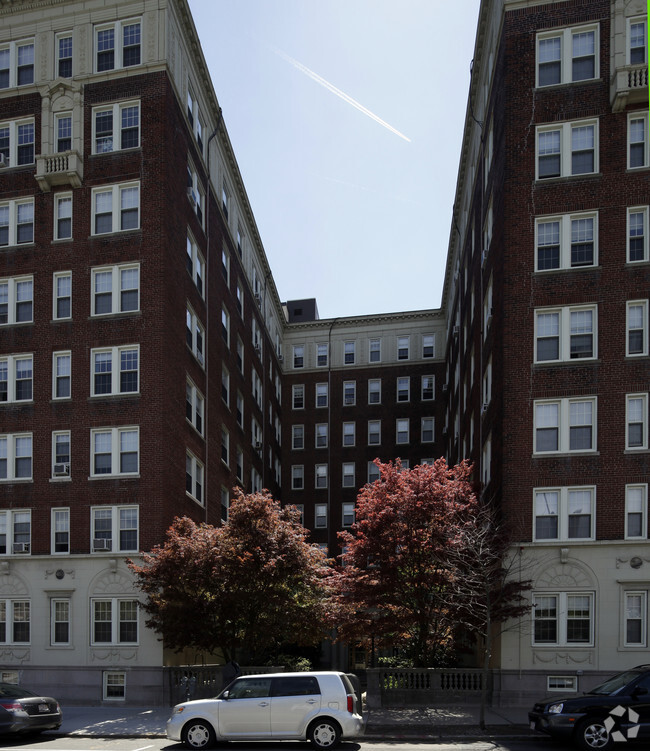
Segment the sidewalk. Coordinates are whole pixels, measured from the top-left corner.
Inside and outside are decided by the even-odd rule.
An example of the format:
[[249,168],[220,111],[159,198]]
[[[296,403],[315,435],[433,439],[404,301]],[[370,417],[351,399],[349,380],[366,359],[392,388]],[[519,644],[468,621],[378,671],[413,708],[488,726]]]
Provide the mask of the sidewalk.
[[[486,738],[522,736],[527,738],[544,737],[539,735],[535,736],[528,728],[527,708],[487,708],[486,713],[487,730],[483,731],[478,728],[479,707],[466,706],[461,707],[387,709],[367,711],[364,715],[366,722],[365,738],[370,741],[410,739],[415,740],[449,740],[472,737]],[[63,723],[60,729],[50,733],[62,736],[100,737],[165,737],[165,726],[171,711],[169,707],[101,706],[63,706]]]

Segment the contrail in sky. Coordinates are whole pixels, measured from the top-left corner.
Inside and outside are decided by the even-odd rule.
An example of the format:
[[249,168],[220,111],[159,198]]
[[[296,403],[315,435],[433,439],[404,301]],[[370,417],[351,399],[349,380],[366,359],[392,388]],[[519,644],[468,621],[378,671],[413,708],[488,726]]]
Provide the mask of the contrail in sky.
[[278,48],[272,46],[271,48],[275,53],[294,67],[325,88],[382,126],[406,141],[411,143],[411,139],[406,136],[386,122],[348,95],[339,89],[322,77]]

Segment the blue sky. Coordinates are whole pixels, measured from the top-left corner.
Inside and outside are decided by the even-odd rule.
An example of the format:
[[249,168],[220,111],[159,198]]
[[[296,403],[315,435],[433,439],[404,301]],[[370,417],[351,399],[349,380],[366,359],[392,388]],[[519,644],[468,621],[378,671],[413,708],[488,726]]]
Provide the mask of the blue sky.
[[478,0],[189,0],[219,102],[281,300],[316,297],[321,318],[361,315],[439,307],[479,6]]

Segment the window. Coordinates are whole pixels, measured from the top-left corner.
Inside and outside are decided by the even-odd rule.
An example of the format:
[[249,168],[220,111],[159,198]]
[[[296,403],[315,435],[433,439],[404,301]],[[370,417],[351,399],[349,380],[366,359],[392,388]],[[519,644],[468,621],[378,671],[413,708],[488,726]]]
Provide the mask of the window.
[[52,598],[50,602],[50,621],[51,625],[50,638],[50,642],[52,646],[60,646],[70,644],[70,599]]
[[14,167],[33,164],[35,160],[35,126],[33,118],[6,122],[0,124],[0,157],[4,157],[4,167]]
[[346,406],[351,406],[356,404],[356,381],[347,381],[343,383],[343,404]]
[[229,468],[229,434],[226,428],[222,426],[221,431],[221,459],[224,464]]
[[594,539],[595,487],[562,487],[560,488],[540,488],[534,490],[535,517],[534,539],[538,541],[551,540],[569,540],[580,539],[585,540]]
[[647,17],[628,18],[628,64],[633,65],[644,65],[647,61],[647,48],[646,39]]
[[350,527],[354,524],[355,520],[355,503],[342,503],[342,527]]
[[222,399],[227,406],[229,406],[230,382],[230,375],[226,367],[222,365],[221,392]]
[[230,202],[230,193],[224,182],[222,185],[222,208],[226,219],[228,219],[229,214]]
[[626,450],[648,449],[648,394],[634,394],[626,396]]
[[625,600],[624,612],[625,622],[625,635],[624,646],[629,647],[645,647],[647,638],[647,592],[644,591],[640,592],[624,592]]
[[52,477],[59,479],[68,479],[70,476],[70,431],[57,431],[52,434]]
[[356,438],[356,426],[355,422],[344,422],[342,426],[342,434],[343,432],[342,440],[343,446],[354,446]]
[[33,276],[0,279],[0,325],[12,325],[18,323],[28,323],[33,321]]
[[225,282],[228,287],[230,283],[230,258],[228,252],[224,246],[221,253],[221,272]]
[[139,345],[127,345],[125,346],[91,350],[91,358],[93,373],[91,388],[91,396],[101,396],[134,393],[139,392]]
[[254,368],[251,372],[252,376],[252,394],[255,399],[258,406],[261,410],[263,408],[262,393],[262,380]]
[[72,194],[56,194],[55,199],[55,216],[54,239],[59,240],[68,240],[72,238]]
[[205,196],[203,187],[200,181],[196,170],[188,157],[187,170],[187,196],[202,228],[204,224],[204,212]]
[[421,420],[421,442],[423,443],[434,442],[434,417],[422,417]]
[[204,469],[204,467],[202,463],[189,449],[186,453],[186,493],[203,505]]
[[328,423],[315,424],[315,448],[326,448],[328,444]]
[[381,339],[369,339],[369,362],[376,363],[381,361]]
[[236,354],[237,364],[239,371],[243,376],[244,372],[244,346],[239,336],[237,336],[236,347]]
[[599,76],[599,26],[584,26],[540,33],[537,37],[537,86],[540,87],[593,79]]
[[0,358],[0,404],[28,401],[33,401],[33,355],[15,355]]
[[204,342],[205,344],[205,332],[201,323],[192,309],[188,307],[186,311],[186,341],[187,345],[199,363],[203,366],[205,361]]
[[293,465],[291,469],[291,486],[293,490],[302,490],[304,487],[304,465]]
[[139,229],[140,182],[125,184],[99,187],[92,190],[92,234],[97,235]]
[[69,113],[60,113],[55,115],[55,151],[58,153],[62,153],[71,150],[72,146],[72,115]]
[[0,481],[27,480],[32,480],[32,433],[0,435]]
[[368,461],[368,483],[374,483],[380,479],[380,474],[379,469],[373,461]]
[[187,100],[187,114],[191,129],[194,134],[200,153],[203,154],[203,141],[202,137],[203,129],[202,119],[199,113],[199,105],[192,90],[188,85]]
[[34,242],[34,199],[11,200],[0,203],[0,247],[28,244]]
[[355,358],[356,342],[352,341],[344,342],[344,364],[355,364]]
[[70,512],[68,508],[54,508],[51,512],[51,550],[52,554],[68,554],[70,551]]
[[30,644],[30,600],[6,599],[0,599],[0,643],[7,644]]
[[186,268],[196,287],[201,297],[204,297],[205,261],[193,237],[188,232],[186,247],[187,252],[186,257]]
[[598,171],[598,122],[593,120],[587,120],[551,125],[537,126],[537,179],[541,180],[550,178],[571,176],[594,173]]
[[626,504],[625,539],[647,539],[647,506],[648,488],[647,484],[639,484],[637,485],[626,485],[626,493],[625,500]]
[[564,646],[568,645],[587,646],[593,644],[593,593],[573,593],[562,592],[558,593],[545,594],[533,593],[533,645]]
[[626,344],[626,356],[644,356],[648,354],[648,300],[626,302],[626,325],[627,329]]
[[322,529],[327,528],[327,504],[315,504],[315,529]]
[[224,522],[228,521],[229,510],[230,500],[229,493],[228,489],[223,486],[221,488],[221,520]]
[[409,360],[409,347],[410,337],[408,336],[397,337],[397,360]]
[[[347,462],[342,464],[342,487],[355,487],[355,466],[354,462]],[[354,504],[351,504],[353,509],[354,509]]]
[[294,345],[293,348],[293,365],[294,369],[304,368],[304,345]]
[[585,399],[568,399],[535,401],[534,405],[535,425],[535,442],[534,453],[560,453],[596,450],[596,397]]
[[67,32],[56,36],[56,71],[55,76],[63,78],[71,78],[73,74],[73,41],[71,33]]
[[421,397],[422,401],[434,400],[435,382],[435,377],[432,375],[421,376]]
[[139,471],[139,427],[122,427],[118,428],[91,429],[91,477],[106,477],[120,475],[137,475]]
[[53,353],[53,399],[65,399],[71,397],[71,353],[69,352],[57,352]]
[[243,430],[244,426],[244,400],[242,394],[238,390],[236,400],[236,417],[237,423]]
[[34,40],[22,40],[0,45],[0,89],[10,88],[34,83]]
[[125,699],[126,695],[126,673],[123,671],[103,671],[103,700],[110,701],[120,701]]
[[630,263],[647,261],[649,259],[648,246],[648,234],[647,230],[648,222],[648,206],[642,207],[629,208],[627,211],[627,261]]
[[368,445],[379,445],[381,442],[381,421],[377,420],[368,421]]
[[396,419],[396,444],[407,444],[409,441],[409,419]]
[[140,268],[138,263],[134,265],[122,265],[92,269],[92,315],[106,315],[139,311],[139,288]]
[[328,471],[327,464],[316,464],[315,467],[315,489],[323,489],[327,488],[328,482],[328,477],[327,473]]
[[292,425],[292,449],[299,450],[304,448],[304,425]]
[[204,417],[204,396],[192,381],[188,378],[186,382],[186,419],[190,422],[200,435],[203,435]]
[[140,144],[140,103],[136,101],[93,108],[93,154],[102,154],[132,148],[137,148]]
[[240,483],[243,483],[244,473],[244,461],[243,452],[241,448],[237,447],[235,454],[236,459],[235,466],[235,473],[237,478]]
[[138,506],[101,506],[91,508],[91,520],[92,552],[132,552],[138,550],[138,530],[139,526],[138,519],[139,514]]
[[138,601],[133,599],[107,598],[107,599],[92,599],[92,628],[91,645],[116,644],[136,644],[138,640]]
[[368,381],[368,404],[381,404],[381,378],[373,378]]
[[422,335],[422,358],[425,359],[435,358],[435,335],[432,334],[428,335]]
[[537,310],[535,316],[536,362],[563,361],[578,359],[593,359],[596,355],[595,333],[597,329],[597,310],[595,306],[584,307]]
[[101,72],[134,66],[141,64],[141,25],[139,19],[130,19],[95,27],[96,72]]
[[642,113],[628,113],[628,169],[648,167],[648,113]]
[[293,385],[292,388],[292,409],[303,409],[305,405],[304,404],[304,385]]
[[328,354],[329,348],[327,343],[318,343],[316,346],[317,357],[317,361],[316,363],[318,367],[326,367],[328,364]]
[[243,289],[241,283],[237,282],[235,289],[236,300],[236,304],[239,315],[243,319],[244,315],[243,310],[243,302],[244,296]]
[[397,380],[397,402],[406,402],[410,401],[410,377],[398,377]]
[[316,393],[316,407],[328,407],[328,383],[317,383],[315,387]]
[[594,266],[598,264],[598,249],[597,244],[598,230],[596,213],[556,216],[536,219],[536,271],[543,271]]
[[0,511],[0,554],[4,555],[11,554],[26,554],[30,553],[31,547],[31,510],[8,510],[6,511]]

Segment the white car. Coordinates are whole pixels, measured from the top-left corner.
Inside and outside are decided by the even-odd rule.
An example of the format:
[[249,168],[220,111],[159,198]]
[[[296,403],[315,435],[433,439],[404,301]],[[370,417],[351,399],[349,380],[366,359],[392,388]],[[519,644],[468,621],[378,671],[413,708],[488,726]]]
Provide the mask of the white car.
[[200,749],[212,746],[219,741],[292,740],[309,740],[317,749],[331,749],[342,739],[356,738],[363,733],[363,721],[357,707],[357,697],[349,677],[342,673],[330,671],[251,675],[238,677],[215,698],[190,701],[175,705],[166,727],[167,737],[173,741],[182,741],[189,749]]

